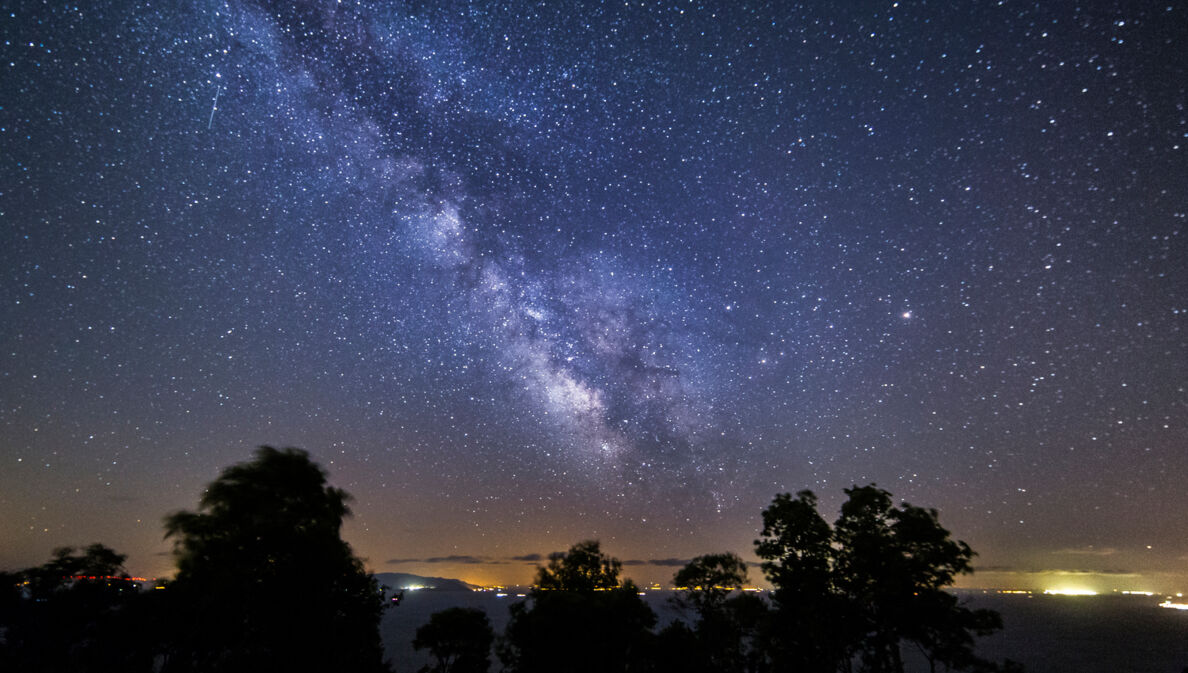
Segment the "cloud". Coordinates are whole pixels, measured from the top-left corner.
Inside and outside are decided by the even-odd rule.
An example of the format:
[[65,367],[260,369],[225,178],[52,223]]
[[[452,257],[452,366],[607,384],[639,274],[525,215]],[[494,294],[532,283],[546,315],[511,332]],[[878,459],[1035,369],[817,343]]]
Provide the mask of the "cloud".
[[531,553],[522,555],[509,557],[509,561],[516,561],[530,563],[540,563],[544,558],[544,556],[538,553]]
[[493,564],[504,563],[502,561],[485,557],[465,555],[450,555],[421,558],[399,558],[389,559],[386,563],[391,565],[402,564],[463,564],[467,565],[484,564]]
[[631,559],[622,561],[622,565],[627,566],[648,566],[671,567],[682,567],[690,563],[690,559],[666,558],[660,559]]
[[1104,556],[1110,556],[1116,554],[1118,550],[1111,547],[1099,548],[1089,545],[1089,546],[1078,548],[1069,548],[1052,551],[1051,554],[1062,555]]
[[1057,568],[1035,569],[1027,569],[1010,566],[989,566],[976,568],[977,573],[1007,573],[1032,576],[1065,576],[1069,577],[1102,575],[1119,576],[1136,576],[1140,574],[1126,569],[1108,569],[1100,570]]
[[652,559],[648,560],[648,565],[667,567],[683,567],[689,563],[690,559],[666,558],[662,559]]
[[430,557],[425,559],[424,563],[442,563],[465,564],[480,564],[492,562],[491,560],[484,557],[480,557],[465,555],[448,555],[450,556]]

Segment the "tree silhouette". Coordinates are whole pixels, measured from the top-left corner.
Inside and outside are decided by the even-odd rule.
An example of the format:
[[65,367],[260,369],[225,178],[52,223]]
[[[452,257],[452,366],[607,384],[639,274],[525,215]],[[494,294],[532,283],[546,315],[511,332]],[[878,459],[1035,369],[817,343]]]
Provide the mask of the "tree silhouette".
[[840,586],[850,600],[859,605],[866,633],[862,645],[862,658],[868,671],[897,673],[903,670],[900,642],[913,642],[930,661],[951,667],[975,665],[971,631],[982,635],[1001,627],[1001,620],[992,611],[970,611],[943,590],[960,574],[972,572],[973,552],[966,543],[951,538],[949,532],[940,525],[937,511],[904,504],[894,507],[889,493],[873,485],[845,490],[849,497],[834,528],[840,548],[837,567]]
[[803,490],[794,498],[789,494],[779,494],[762,514],[762,538],[755,542],[762,569],[774,588],[773,599],[775,606],[765,637],[765,649],[775,670],[793,670],[817,673],[845,670],[856,648],[855,642],[859,636],[853,611],[835,584],[834,567],[833,530],[817,511],[817,498],[811,491]]
[[432,614],[428,622],[417,629],[413,645],[416,650],[428,649],[436,660],[436,665],[423,667],[420,673],[487,673],[490,664],[489,655],[494,638],[494,633],[486,614],[478,609],[455,607]]
[[174,539],[178,573],[168,590],[176,629],[165,660],[165,671],[385,671],[377,628],[384,601],[378,586],[340,535],[343,518],[349,515],[348,494],[326,484],[326,473],[303,450],[261,447],[251,461],[228,467],[203,493],[198,512],[181,511],[166,517],[167,537]]
[[602,553],[599,541],[583,541],[574,545],[565,553],[551,553],[548,566],[538,569],[536,585],[541,591],[564,591],[584,593],[615,588],[619,585],[618,577],[621,571],[621,562]]
[[767,607],[759,597],[747,594],[731,595],[747,583],[746,565],[735,553],[721,553],[696,557],[674,575],[674,584],[683,591],[672,600],[679,608],[693,609],[698,617],[692,628],[677,619],[660,633],[656,670],[688,673],[701,672],[739,672],[757,670],[760,654],[756,647],[757,636],[767,614]]
[[683,590],[683,596],[679,599],[690,604],[698,613],[702,619],[720,608],[730,593],[739,589],[747,582],[747,572],[745,563],[735,553],[706,554],[695,558],[675,574],[673,579],[675,586]]
[[602,553],[598,541],[585,541],[574,545],[568,552],[551,555],[548,566],[538,569],[536,585],[527,600],[511,606],[511,618],[499,649],[500,656],[507,670],[516,673],[610,673],[643,670],[656,614],[639,598],[638,589],[630,580],[619,582],[620,562]]
[[94,543],[85,548],[80,555],[74,547],[62,547],[54,550],[52,559],[44,565],[26,570],[25,574],[35,597],[43,597],[65,586],[107,586],[110,580],[127,580],[128,576],[123,566],[127,556],[118,553],[102,544]]
[[150,670],[151,652],[125,636],[137,621],[139,603],[143,601],[138,585],[129,578],[122,565],[126,557],[97,542],[78,553],[72,546],[56,549],[47,563],[5,577],[3,603],[0,615],[0,670],[77,672],[119,670]]
[[972,550],[940,525],[937,511],[904,504],[894,507],[889,493],[872,485],[844,490],[848,497],[832,529],[816,512],[817,498],[808,490],[794,497],[781,493],[763,514],[763,538],[755,542],[765,572],[775,588],[776,609],[769,648],[776,667],[812,671],[850,671],[856,656],[861,670],[876,673],[903,673],[902,643],[917,647],[935,669],[938,664],[959,670],[990,666],[973,654],[973,635],[985,635],[1001,627],[1000,617],[990,610],[969,610],[944,590],[959,574],[971,572]]

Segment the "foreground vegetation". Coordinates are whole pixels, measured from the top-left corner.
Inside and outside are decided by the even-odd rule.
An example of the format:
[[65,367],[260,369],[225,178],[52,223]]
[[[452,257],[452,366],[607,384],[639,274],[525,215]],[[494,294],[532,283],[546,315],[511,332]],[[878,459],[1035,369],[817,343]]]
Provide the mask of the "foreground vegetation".
[[[525,601],[513,605],[506,632],[497,638],[483,612],[456,607],[436,614],[416,632],[415,648],[428,650],[434,661],[424,672],[477,673],[491,670],[493,653],[508,673],[703,672],[899,673],[904,670],[903,651],[914,649],[936,670],[1000,671],[1018,669],[981,660],[974,653],[974,638],[1002,628],[997,613],[966,608],[945,590],[959,574],[969,572],[973,551],[940,526],[937,511],[893,502],[888,492],[871,485],[846,489],[847,499],[834,525],[822,519],[813,493],[779,494],[762,514],[763,531],[754,548],[773,591],[769,598],[739,591],[749,580],[745,563],[731,552],[693,558],[673,579],[682,590],[675,600],[687,616],[657,631],[657,618],[629,579],[621,578],[621,563],[602,552],[598,541],[579,542],[538,569],[535,586]],[[139,591],[123,569],[125,557],[97,543],[83,550],[59,549],[47,564],[0,577],[0,671],[127,671],[236,673],[240,671],[386,671],[377,627],[385,605],[383,592],[340,536],[350,496],[326,483],[326,473],[301,450],[262,447],[251,461],[227,468],[204,492],[197,512],[178,512],[165,519],[166,536],[175,541],[177,579],[152,591]]]

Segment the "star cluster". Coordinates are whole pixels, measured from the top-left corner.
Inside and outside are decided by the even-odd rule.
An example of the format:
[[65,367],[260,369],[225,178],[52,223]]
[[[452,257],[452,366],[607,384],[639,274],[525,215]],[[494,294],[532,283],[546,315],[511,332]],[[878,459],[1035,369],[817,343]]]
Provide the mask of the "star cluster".
[[168,573],[159,517],[195,503],[203,483],[262,443],[307,447],[357,499],[350,540],[379,570],[387,558],[525,558],[595,536],[619,556],[673,559],[720,549],[748,550],[762,508],[777,491],[813,488],[834,508],[846,486],[876,482],[899,497],[939,508],[945,522],[1001,571],[1106,570],[1157,583],[1184,569],[1188,270],[1188,124],[1183,9],[1171,4],[925,3],[477,2],[233,2],[185,5],[20,3],[4,14],[0,88],[0,493],[3,565],[37,564],[53,546],[99,539],[129,553],[141,572]]

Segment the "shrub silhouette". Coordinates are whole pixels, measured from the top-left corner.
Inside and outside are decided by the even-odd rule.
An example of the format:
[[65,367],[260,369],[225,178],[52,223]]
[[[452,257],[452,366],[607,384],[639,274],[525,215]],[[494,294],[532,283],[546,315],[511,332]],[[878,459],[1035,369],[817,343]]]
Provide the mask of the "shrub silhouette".
[[494,638],[494,633],[486,614],[478,609],[455,607],[432,614],[428,622],[417,629],[413,645],[416,650],[428,649],[436,660],[435,665],[422,667],[421,673],[487,673],[490,663],[489,654]]

